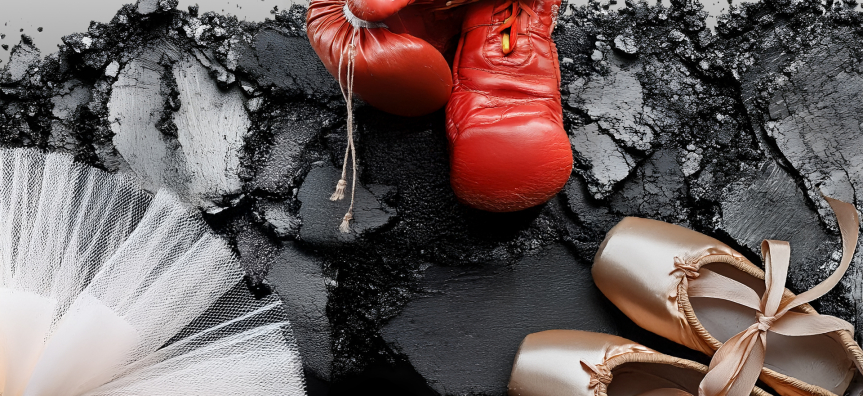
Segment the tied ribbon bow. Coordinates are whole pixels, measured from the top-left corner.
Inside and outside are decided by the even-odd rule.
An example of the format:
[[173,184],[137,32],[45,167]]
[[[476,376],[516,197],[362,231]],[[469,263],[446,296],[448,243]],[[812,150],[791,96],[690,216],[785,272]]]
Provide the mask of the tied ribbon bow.
[[589,372],[591,378],[589,384],[589,388],[593,389],[595,396],[601,396],[606,394],[608,385],[610,384],[613,378],[611,371],[603,364],[594,365],[581,359],[581,363],[585,370]]
[[715,354],[711,361],[708,372],[699,386],[699,396],[739,396],[748,395],[754,387],[764,363],[767,331],[771,331],[786,336],[808,336],[843,330],[853,331],[853,325],[833,316],[790,312],[794,308],[821,297],[837,285],[850,265],[856,245],[859,231],[859,221],[857,212],[853,205],[825,197],[836,215],[843,242],[843,252],[839,267],[825,280],[811,289],[795,297],[782,300],[790,259],[790,245],[784,241],[765,240],[761,246],[765,269],[765,280],[766,290],[761,298],[750,288],[736,281],[711,271],[705,271],[696,279],[689,280],[688,296],[724,299],[754,309],[756,313],[756,322],[727,341]]
[[694,264],[687,262],[679,257],[674,257],[674,266],[676,270],[682,271],[687,279],[697,279],[700,275],[698,269]]
[[493,14],[497,14],[506,10],[512,6],[510,16],[506,18],[502,25],[496,28],[495,33],[502,34],[502,50],[505,55],[509,54],[515,49],[519,34],[520,25],[518,21],[522,11],[535,19],[539,19],[537,14],[521,0],[510,0],[503,3],[494,9]]

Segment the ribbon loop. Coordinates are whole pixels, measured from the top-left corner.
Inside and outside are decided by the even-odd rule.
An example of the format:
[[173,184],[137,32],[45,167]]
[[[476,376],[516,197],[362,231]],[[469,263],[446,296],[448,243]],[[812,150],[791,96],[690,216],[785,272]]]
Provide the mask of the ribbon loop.
[[[770,331],[789,336],[804,336],[822,334],[842,330],[853,331],[853,325],[832,316],[795,313],[790,310],[824,295],[839,282],[849,266],[856,247],[859,230],[859,218],[855,207],[847,203],[825,197],[836,215],[843,242],[843,254],[838,269],[825,280],[811,289],[791,299],[783,301],[783,297],[790,260],[790,245],[784,241],[765,240],[761,246],[765,269],[765,291],[759,301],[754,290],[734,280],[708,270],[689,283],[689,297],[721,298],[756,310],[756,322],[724,343],[712,358],[709,371],[699,386],[699,396],[747,396],[754,387],[763,366],[766,348],[766,333]],[[675,260],[675,267],[687,272],[686,268]]]

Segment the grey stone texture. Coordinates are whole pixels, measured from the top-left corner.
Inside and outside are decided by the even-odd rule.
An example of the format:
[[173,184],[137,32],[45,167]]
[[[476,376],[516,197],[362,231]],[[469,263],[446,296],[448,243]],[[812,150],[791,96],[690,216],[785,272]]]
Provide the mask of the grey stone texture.
[[[122,7],[112,21],[66,37],[59,51],[42,59],[25,36],[0,74],[0,144],[71,152],[80,161],[111,171],[132,173],[147,189],[172,188],[203,212],[205,220],[232,245],[248,275],[246,286],[262,297],[275,292],[285,301],[306,365],[310,394],[503,395],[517,344],[527,333],[552,328],[577,328],[619,334],[660,351],[705,362],[705,357],[640,330],[598,292],[590,279],[590,263],[606,232],[625,216],[647,217],[683,225],[723,240],[757,263],[762,238],[790,240],[793,259],[787,287],[799,293],[826,277],[837,262],[838,231],[821,193],[863,205],[857,193],[861,187],[863,15],[838,1],[828,9],[818,0],[773,0],[737,5],[718,18],[715,33],[707,30],[701,5],[689,0],[675,0],[668,6],[633,3],[610,11],[595,2],[560,15],[554,34],[560,60],[564,123],[574,152],[575,171],[563,191],[544,205],[517,213],[486,213],[460,205],[449,186],[448,154],[443,111],[417,118],[395,117],[356,101],[357,191],[353,232],[343,235],[337,228],[350,202],[328,200],[337,182],[346,145],[345,108],[337,86],[305,39],[303,6],[274,12],[273,19],[254,24],[211,12],[200,15],[177,10],[170,0],[144,1]],[[813,304],[821,311],[858,324],[863,318],[863,253],[858,253],[841,286]]]
[[419,374],[429,379],[429,385],[440,394],[504,394],[512,362],[520,342],[527,334],[548,329],[575,329],[612,333],[616,331],[614,321],[602,300],[602,296],[591,280],[589,265],[581,262],[564,245],[554,245],[537,251],[512,265],[492,262],[471,270],[449,267],[431,267],[426,272],[422,284],[426,291],[407,304],[402,313],[382,328],[382,335],[404,354],[421,357],[412,361]]
[[[239,194],[241,187],[239,172],[241,147],[251,125],[238,87],[223,92],[209,76],[206,68],[193,57],[180,55],[168,43],[144,51],[129,62],[119,74],[108,104],[115,146],[123,158],[152,192],[166,186],[185,195],[191,202],[209,209],[219,204],[223,196]],[[170,94],[165,88],[166,80],[176,86],[177,111],[172,111],[168,122],[173,123],[172,134],[158,128]]]

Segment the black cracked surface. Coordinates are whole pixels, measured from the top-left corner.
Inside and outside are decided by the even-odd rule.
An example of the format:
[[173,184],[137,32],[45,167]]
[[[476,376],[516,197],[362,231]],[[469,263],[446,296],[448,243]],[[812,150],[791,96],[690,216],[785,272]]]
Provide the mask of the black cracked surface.
[[[346,145],[344,107],[337,86],[316,58],[303,32],[305,10],[297,5],[260,24],[212,13],[176,11],[174,1],[152,0],[122,7],[110,24],[92,23],[88,31],[67,36],[58,52],[43,58],[25,35],[0,72],[0,144],[72,152],[78,160],[115,172],[135,172],[147,189],[173,188],[201,208],[207,221],[231,242],[248,273],[248,285],[260,296],[276,291],[286,303],[305,362],[310,394],[502,395],[519,340],[529,332],[558,327],[588,329],[622,335],[664,352],[705,362],[705,358],[637,328],[596,291],[588,274],[592,258],[606,231],[624,216],[649,217],[684,225],[721,239],[757,262],[761,238],[790,239],[794,258],[788,287],[802,292],[824,278],[835,261],[838,237],[835,224],[819,195],[823,192],[863,207],[857,192],[863,179],[861,140],[863,76],[863,15],[840,2],[770,0],[736,6],[719,18],[715,34],[706,29],[700,4],[676,0],[668,7],[629,2],[626,8],[607,11],[597,2],[561,16],[555,32],[561,63],[565,124],[574,148],[576,168],[564,191],[545,205],[519,213],[491,215],[460,206],[450,189],[443,112],[411,119],[384,114],[359,102],[356,109],[359,187],[356,232],[345,237],[335,231],[348,201],[330,202]],[[822,311],[856,323],[863,319],[863,276],[859,253],[841,286],[814,304]],[[198,108],[232,128],[199,128],[188,121]]]

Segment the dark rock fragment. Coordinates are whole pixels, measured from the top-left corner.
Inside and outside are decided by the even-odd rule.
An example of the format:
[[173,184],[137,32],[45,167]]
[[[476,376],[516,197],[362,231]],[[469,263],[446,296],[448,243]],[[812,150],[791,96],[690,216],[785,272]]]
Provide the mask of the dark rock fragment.
[[332,350],[331,329],[326,310],[328,300],[327,281],[322,272],[323,262],[313,254],[306,253],[294,243],[287,243],[274,259],[267,278],[282,299],[288,310],[288,315],[307,371],[319,378],[327,381],[331,380]]
[[80,108],[87,104],[92,98],[91,89],[80,81],[74,80],[70,80],[65,83],[60,94],[50,98],[53,105],[52,115],[57,119],[52,121],[51,128],[51,136],[49,140],[49,146],[56,148],[62,148],[74,152],[78,141],[75,122],[80,111],[86,111]]
[[297,95],[310,98],[325,99],[338,95],[338,87],[335,81],[326,70],[312,48],[304,34],[289,35],[280,31],[265,28],[256,34],[251,46],[241,45],[239,52],[238,70],[246,73],[256,81],[260,86],[273,88],[282,94]]
[[422,284],[425,291],[406,306],[401,315],[391,321],[382,330],[383,336],[410,359],[413,366],[429,381],[429,385],[441,394],[472,394],[495,395],[504,394],[514,356],[520,342],[528,333],[550,329],[577,329],[610,333],[616,333],[615,324],[602,302],[604,298],[592,282],[588,265],[558,245],[532,253],[511,267],[491,262],[475,269],[432,267],[427,270]]
[[297,216],[291,213],[289,205],[285,203],[269,202],[263,202],[261,207],[263,218],[272,229],[275,234],[281,238],[296,238],[299,234],[299,230],[302,224],[302,220]]
[[302,225],[300,229],[300,237],[304,242],[316,245],[331,246],[352,242],[367,232],[375,230],[389,223],[395,214],[394,210],[382,203],[367,189],[361,183],[357,183],[356,194],[350,233],[343,233],[339,231],[339,226],[350,204],[350,181],[346,190],[345,199],[331,202],[330,198],[340,177],[340,172],[331,166],[321,166],[311,170],[300,188],[298,198],[302,205],[299,213],[302,220]]
[[622,218],[613,214],[609,208],[594,200],[592,196],[589,192],[586,183],[578,176],[571,177],[564,190],[569,208],[575,215],[578,222],[582,225],[590,229],[596,234],[591,237],[598,243],[596,239],[614,226]]
[[[277,115],[266,121],[268,138],[266,144],[256,144],[254,158],[256,166],[254,178],[250,183],[253,188],[261,190],[274,195],[280,191],[289,191],[298,186],[297,180],[301,176],[306,174],[310,169],[308,165],[308,150],[336,118],[334,114],[322,108],[305,104],[293,104],[278,112],[287,114]],[[262,99],[254,98],[247,102],[248,108],[260,109]]]
[[690,208],[684,204],[687,194],[685,177],[676,158],[675,151],[671,149],[663,149],[653,154],[635,173],[632,178],[627,180],[622,186],[620,192],[610,198],[609,206],[616,212],[625,214],[651,218],[686,225]]
[[637,43],[634,38],[629,35],[618,35],[614,40],[614,48],[628,55],[635,55],[638,51]]

